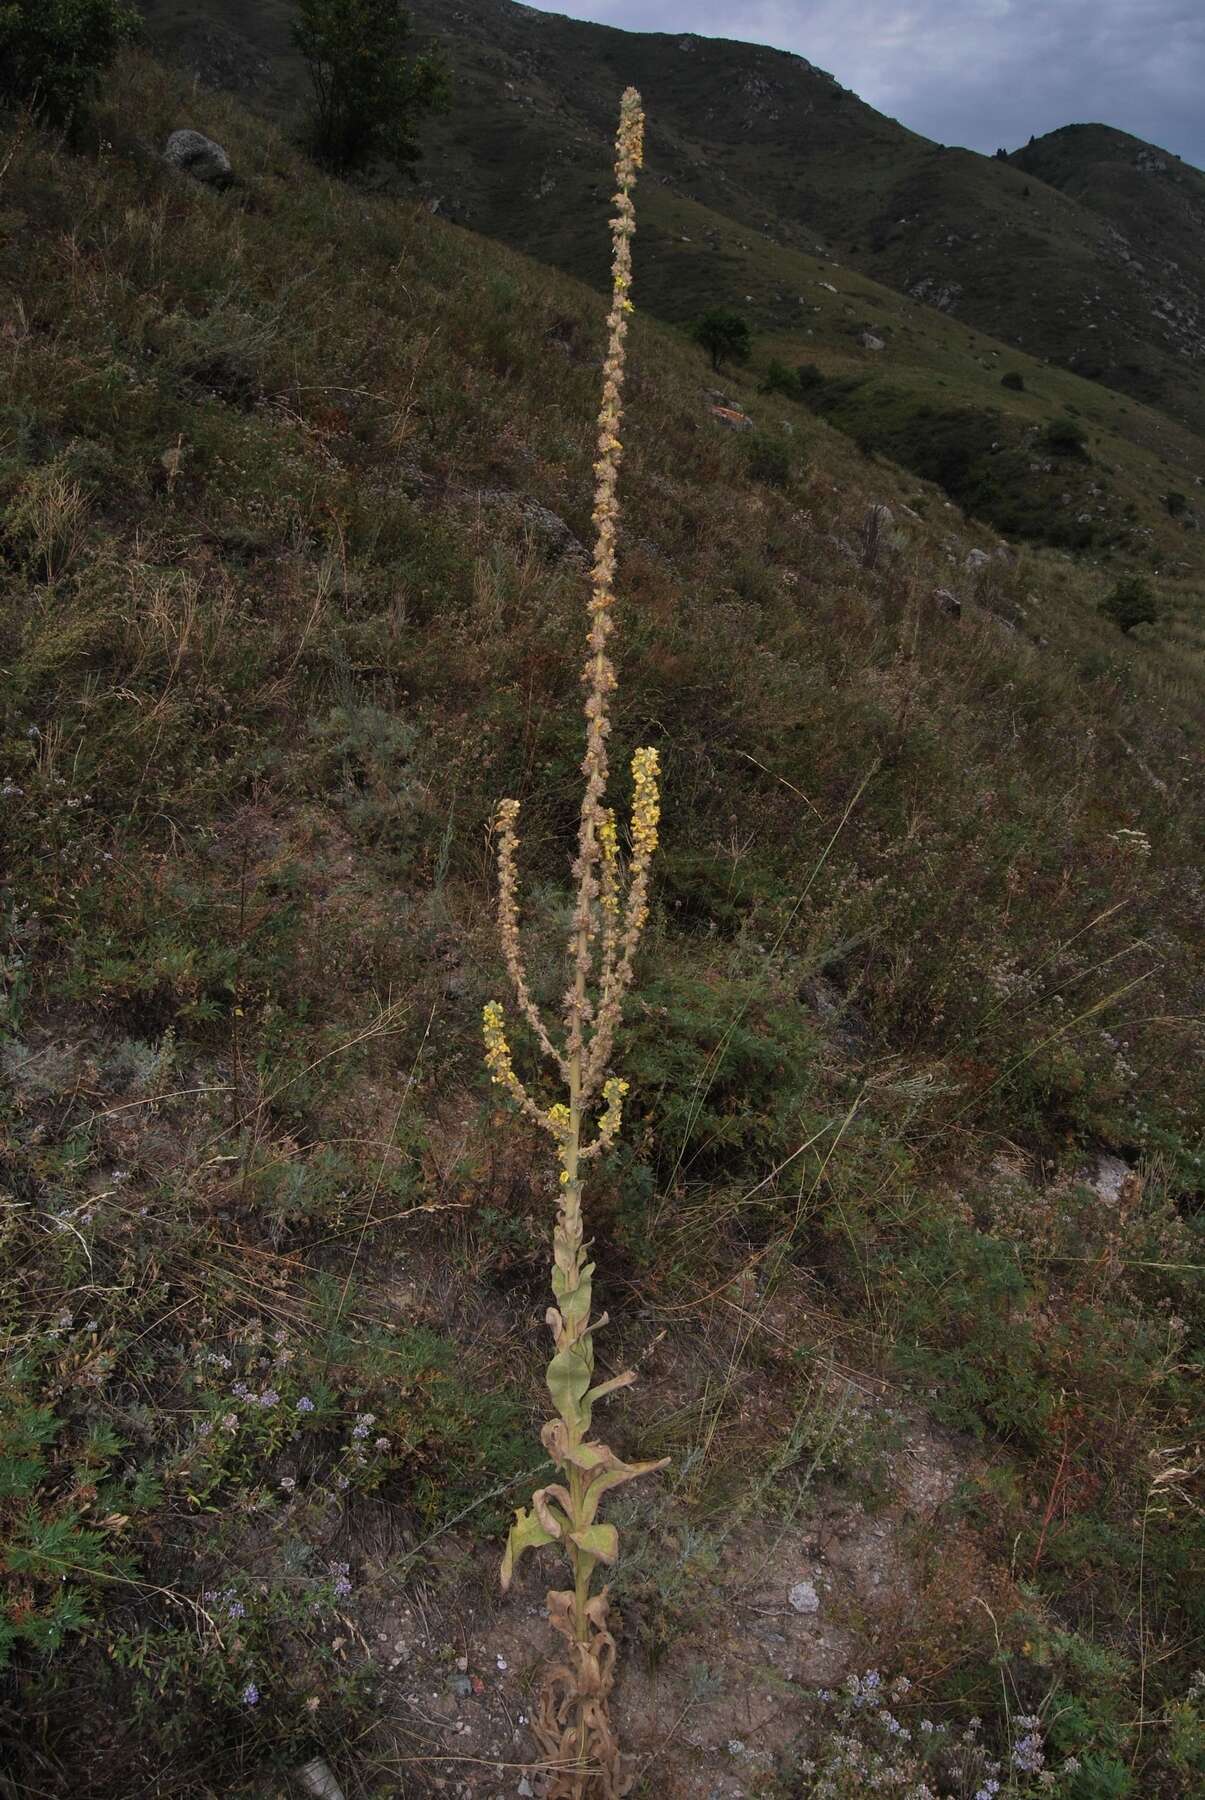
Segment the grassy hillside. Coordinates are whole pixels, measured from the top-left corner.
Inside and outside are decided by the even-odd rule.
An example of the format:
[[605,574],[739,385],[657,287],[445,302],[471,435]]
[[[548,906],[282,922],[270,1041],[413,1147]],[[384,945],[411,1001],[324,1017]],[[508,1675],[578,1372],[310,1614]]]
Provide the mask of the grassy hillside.
[[[523,799],[531,961],[555,993],[582,753],[577,704],[602,312],[592,291],[408,202],[327,182],[259,117],[135,57],[106,90],[91,150],[6,128],[0,207],[0,803],[4,808],[0,1277],[0,1727],[5,1785],[20,1796],[277,1795],[319,1750],[352,1795],[512,1791],[529,1751],[521,1721],[544,1641],[531,1627],[542,1571],[500,1612],[494,1593],[500,1533],[538,1465],[550,1171],[536,1138],[497,1108],[480,1063],[479,1010],[503,982],[492,919],[489,822],[499,795]],[[674,1459],[624,1519],[620,1720],[645,1793],[805,1795],[849,1703],[816,1696],[873,1667],[912,1683],[895,1705],[919,1744],[922,1718],[988,1747],[960,1752],[968,1782],[1002,1757],[1015,1795],[1042,1792],[1014,1756],[1035,1713],[1060,1797],[1185,1795],[1203,1770],[1193,1452],[1200,1299],[1200,629],[1186,585],[1158,583],[1165,622],[1126,639],[1096,612],[1113,576],[966,526],[936,488],[865,456],[803,403],[733,383],[757,429],[734,435],[714,421],[704,360],[666,326],[636,317],[625,446],[617,766],[636,742],[661,749],[666,807],[654,910],[625,1046],[631,1125],[592,1193],[608,1370],[639,1362],[644,1382],[607,1420],[619,1452]],[[165,169],[155,149],[181,123],[227,145],[239,183],[215,194]],[[822,1610],[802,1618],[785,1594],[806,1576]]]
[[[578,200],[605,137],[610,92],[626,68],[648,97],[654,120],[648,160],[659,182],[775,243],[837,257],[875,279],[1161,410],[1199,433],[1205,428],[1201,319],[1169,329],[1166,261],[1174,256],[1188,272],[1199,257],[1199,225],[1190,210],[1164,211],[1157,257],[1149,261],[1143,231],[1132,238],[1078,195],[1003,161],[935,144],[885,118],[804,59],[762,46],[677,35],[626,33],[527,10],[506,0],[466,0],[451,13],[431,0],[417,0],[414,16],[439,35],[452,57],[463,104],[432,136],[432,180],[465,221],[597,281],[603,249],[587,258],[572,245]],[[724,299],[741,297],[739,280],[725,285]],[[1185,305],[1183,276],[1170,304]]]
[[1011,163],[1106,218],[1118,234],[1119,252],[1146,277],[1156,292],[1153,313],[1168,348],[1199,360],[1205,345],[1205,319],[1202,315],[1202,290],[1205,285],[1205,174],[1171,155],[1106,125],[1073,125],[1037,139],[1014,154]]
[[[1194,412],[1199,363],[1190,335],[1175,345],[1116,282],[1117,226],[997,161],[936,148],[874,112],[802,60],[753,46],[617,32],[485,0],[473,6],[415,14],[448,48],[457,69],[453,110],[427,127],[423,187],[442,212],[601,286],[608,252],[593,223],[605,182],[611,94],[630,63],[650,98],[653,119],[642,221],[644,306],[664,319],[685,322],[718,300],[736,303],[762,333],[761,352],[868,378],[856,430],[868,442],[867,409],[905,419],[904,431],[874,425],[868,441],[924,474],[943,464],[932,412],[955,409],[970,441],[1006,446],[1016,468],[1006,481],[955,479],[949,491],[997,529],[1100,555],[1116,551],[1172,573],[1196,574],[1205,558],[1201,527],[1204,411]],[[147,7],[152,38],[205,82],[231,88],[281,120],[295,124],[306,88],[305,74],[290,41],[290,5],[177,7],[154,0]],[[1092,469],[1044,456],[1041,430],[1070,408],[1093,438]],[[1149,406],[1097,385],[1114,380],[1105,364],[1138,355],[1153,329],[1166,377],[1128,381]],[[1110,319],[1085,351],[1064,327],[1082,335],[1086,305],[1076,284],[1100,283],[1101,244],[1107,246]],[[999,384],[1007,370],[1026,378],[1026,399]],[[954,278],[973,299],[946,307]],[[883,341],[877,354],[861,347],[867,327]],[[885,233],[868,221],[883,209],[895,223]],[[1184,495],[1184,511],[1168,515],[1167,494]],[[1182,231],[1190,256],[1195,233],[1187,216]],[[1170,222],[1160,241],[1176,245]]]

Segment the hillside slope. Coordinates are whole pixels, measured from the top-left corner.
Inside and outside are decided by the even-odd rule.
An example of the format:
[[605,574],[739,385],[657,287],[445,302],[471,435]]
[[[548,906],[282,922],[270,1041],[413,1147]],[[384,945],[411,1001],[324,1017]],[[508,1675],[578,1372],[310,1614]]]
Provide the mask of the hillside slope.
[[[605,142],[607,94],[626,67],[648,95],[657,123],[650,138],[650,167],[669,187],[781,243],[833,253],[881,282],[946,309],[1004,340],[1065,364],[1205,431],[1205,335],[1200,318],[1184,312],[1177,282],[1175,328],[1167,328],[1166,249],[1151,268],[1137,249],[1073,193],[1038,185],[1005,162],[933,143],[883,117],[806,60],[762,46],[703,38],[618,32],[530,11],[505,0],[466,0],[453,13],[422,0],[414,11],[449,48],[468,104],[433,139],[437,184],[473,223],[595,280],[598,270],[560,251],[558,230],[572,214],[582,145]],[[1198,253],[1193,223],[1187,216],[1171,225],[1171,239],[1186,269]],[[723,299],[740,299],[739,283],[727,283]]]
[[[1055,349],[1040,333],[1017,350],[1012,315],[1000,316],[1001,338],[986,338],[947,310],[940,283],[914,298],[882,283],[908,285],[907,270],[834,253],[800,217],[823,212],[826,229],[853,218],[866,197],[850,181],[904,180],[914,166],[922,219],[942,200],[957,168],[975,172],[981,187],[950,187],[989,226],[995,189],[1027,185],[1013,170],[981,158],[932,157],[933,147],[878,115],[801,60],[749,46],[642,36],[587,28],[491,1],[490,7],[424,14],[430,26],[454,33],[458,71],[453,111],[428,126],[423,185],[438,209],[601,286],[607,269],[593,216],[606,191],[607,111],[621,63],[634,57],[654,104],[642,221],[643,305],[665,319],[687,320],[720,298],[736,301],[764,333],[758,355],[811,363],[866,385],[857,408],[859,438],[927,475],[946,467],[950,495],[999,531],[1098,555],[1116,553],[1186,577],[1205,566],[1201,485],[1205,467],[1200,436],[1150,406],[1130,403],[1085,377],[1101,373],[1093,361],[1079,378],[1049,364]],[[306,79],[289,37],[289,5],[180,7],[157,0],[150,13],[156,40],[205,81],[235,89],[278,117],[295,123]],[[1041,440],[1046,426],[1070,411],[1091,437],[1090,462],[1048,455]],[[1017,269],[983,277],[998,299],[1014,292]],[[1029,220],[1035,204],[1065,215],[1066,200],[1046,190],[1022,209]],[[1061,238],[1056,252],[1063,275],[1076,260]],[[1184,513],[1168,516],[1167,493],[1186,496]],[[1025,395],[1000,385],[1005,371],[1024,379]],[[968,452],[950,461],[950,426]],[[1084,213],[1090,237],[1105,228],[1095,214]],[[880,343],[876,353],[862,347],[867,332]]]
[[[83,1800],[278,1794],[321,1751],[351,1794],[494,1794],[522,1768],[543,1567],[499,1611],[495,1562],[510,1509],[538,1471],[551,1178],[543,1144],[497,1105],[481,1065],[480,1008],[505,986],[492,917],[490,822],[500,795],[523,799],[525,926],[539,997],[556,999],[579,786],[579,681],[602,322],[592,290],[414,205],[324,180],[261,117],[135,57],[112,78],[87,152],[5,121],[0,224],[0,793],[4,816],[0,1136],[0,1740],[10,1788]],[[1125,639],[1096,610],[1109,578],[1052,553],[1011,551],[793,401],[734,386],[756,429],[733,434],[711,412],[711,373],[674,330],[636,315],[625,420],[615,767],[638,742],[660,748],[666,798],[653,913],[618,1068],[631,1082],[624,1140],[589,1194],[607,1372],[639,1364],[643,1383],[607,1417],[619,1453],[674,1459],[624,1514],[620,1720],[647,1793],[797,1796],[807,1769],[876,1722],[818,1694],[874,1667],[907,1678],[901,1712],[947,1725],[979,1779],[1015,1756],[1015,1716],[1039,1715],[1059,1800],[1082,1800],[1074,1755],[1108,1791],[1179,1800],[1203,1768],[1192,1467],[1200,1313],[1200,643],[1190,619]],[[157,147],[184,123],[228,146],[239,182],[215,194],[166,168]],[[1046,1792],[1014,1761],[1017,1794]]]
[[1035,140],[1011,156],[1012,163],[1107,219],[1117,235],[1117,254],[1143,278],[1153,303],[1152,315],[1168,349],[1190,360],[1201,361],[1205,314],[1205,175],[1173,156],[1111,127],[1075,124]]
[[[1159,244],[1091,202],[1075,183],[1048,183],[1037,159],[1000,160],[934,144],[875,111],[803,58],[762,46],[682,35],[621,32],[496,0],[463,0],[452,10],[435,0],[416,0],[412,13],[446,48],[454,65],[457,99],[452,115],[431,129],[426,179],[453,216],[599,284],[605,271],[605,247],[584,239],[578,226],[608,142],[610,94],[631,77],[649,98],[652,120],[648,160],[652,181],[781,245],[841,258],[875,279],[1158,409],[1205,433],[1205,329],[1191,284],[1199,255],[1199,220],[1192,208],[1161,207]],[[303,91],[302,74],[289,43],[286,0],[262,0],[252,9],[217,0],[184,9],[176,0],[143,0],[154,38],[207,76],[257,89],[276,107]],[[710,275],[718,299],[742,300],[747,287],[739,262]],[[688,278],[675,307],[671,281],[656,302],[665,317],[686,317],[695,298]],[[1178,166],[1167,154],[1126,139],[1149,162]],[[1184,184],[1205,179],[1178,167]]]

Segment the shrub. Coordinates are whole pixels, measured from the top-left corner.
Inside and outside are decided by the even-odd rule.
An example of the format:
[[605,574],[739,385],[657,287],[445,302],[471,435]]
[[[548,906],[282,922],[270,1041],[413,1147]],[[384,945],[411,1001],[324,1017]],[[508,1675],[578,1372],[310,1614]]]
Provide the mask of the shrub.
[[1156,623],[1158,611],[1149,582],[1140,575],[1130,575],[1121,578],[1100,604],[1100,612],[1115,623],[1123,633],[1129,633],[1138,625]]
[[1044,435],[1046,446],[1056,454],[1062,456],[1087,458],[1087,438],[1084,429],[1071,416],[1063,414],[1050,421]]
[[4,0],[0,5],[0,97],[30,106],[54,125],[70,127],[93,89],[98,75],[109,66],[117,49],[133,38],[139,27],[139,13],[121,0]]
[[772,487],[784,487],[789,482],[793,464],[791,446],[783,436],[758,432],[746,437],[745,442],[749,473],[753,479]]
[[129,1567],[114,1551],[136,1497],[142,1504],[154,1497],[153,1485],[145,1480],[134,1486],[105,1482],[122,1444],[106,1421],[72,1431],[65,1420],[33,1397],[38,1369],[33,1359],[12,1361],[0,1389],[0,1521],[5,1547],[0,1564],[0,1669],[5,1667],[19,1642],[43,1654],[55,1652],[68,1634],[80,1629],[91,1614],[97,1590],[118,1572],[129,1575]]
[[336,170],[351,172],[380,157],[404,167],[414,163],[420,154],[415,132],[421,116],[445,102],[448,75],[441,59],[434,55],[408,56],[409,19],[396,0],[299,0],[299,17],[293,28],[294,40],[308,68],[313,91],[313,107],[309,130],[311,145],[319,159]]
[[1164,504],[1169,515],[1174,518],[1183,516],[1187,509],[1188,502],[1187,497],[1184,493],[1172,490],[1167,492],[1164,498]]
[[795,399],[799,399],[799,380],[797,374],[777,359],[771,359],[759,389],[763,394],[778,393]]
[[1001,378],[1000,386],[1013,391],[1024,391],[1024,379],[1018,371],[1007,371]]
[[703,314],[690,328],[690,335],[711,357],[713,370],[719,370],[722,362],[746,363],[751,355],[751,334],[747,321],[734,309],[727,307],[714,307]]

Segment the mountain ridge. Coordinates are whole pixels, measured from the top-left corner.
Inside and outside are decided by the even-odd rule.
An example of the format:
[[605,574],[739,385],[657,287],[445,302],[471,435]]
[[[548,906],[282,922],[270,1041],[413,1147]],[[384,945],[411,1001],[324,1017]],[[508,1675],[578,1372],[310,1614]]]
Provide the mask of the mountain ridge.
[[[448,116],[429,122],[423,180],[433,201],[454,217],[599,285],[605,273],[597,244],[584,245],[573,218],[594,188],[615,91],[631,80],[649,103],[646,186],[720,213],[788,248],[839,259],[886,285],[1164,412],[1205,433],[1205,325],[1192,298],[1194,248],[1179,216],[1157,208],[1160,241],[1135,250],[1123,222],[1042,175],[1030,146],[1002,159],[935,143],[878,112],[805,57],[771,47],[686,34],[630,32],[524,8],[513,0],[413,0],[410,10],[420,35],[440,41],[453,65],[457,98]],[[278,111],[301,93],[302,68],[290,43],[286,0],[264,0],[251,10],[224,0],[186,9],[176,0],[142,0],[152,41],[225,86],[238,50],[215,53],[215,37],[245,44],[244,63],[264,62],[259,93]],[[742,302],[749,289],[738,266],[716,271],[716,299]],[[1172,155],[1132,139],[1159,166]],[[662,315],[673,319],[672,294],[654,299]],[[1163,168],[1138,171],[1145,191]],[[1182,163],[1185,181],[1205,179]]]

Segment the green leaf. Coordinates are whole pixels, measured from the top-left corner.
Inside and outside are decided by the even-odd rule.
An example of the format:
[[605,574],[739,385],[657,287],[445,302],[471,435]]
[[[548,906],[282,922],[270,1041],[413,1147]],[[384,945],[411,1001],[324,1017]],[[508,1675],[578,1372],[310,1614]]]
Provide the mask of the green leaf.
[[586,1339],[557,1352],[549,1364],[546,1376],[548,1389],[558,1412],[567,1423],[578,1424],[582,1401],[590,1385],[592,1369],[586,1350]]
[[535,1514],[521,1508],[516,1510],[515,1523],[510,1530],[501,1569],[501,1584],[504,1592],[508,1589],[517,1562],[525,1551],[541,1547],[554,1541],[553,1535],[544,1528]]
[[614,1525],[607,1523],[596,1523],[570,1534],[573,1542],[584,1552],[608,1564],[614,1564],[618,1557],[619,1546],[617,1530]]
[[606,1395],[634,1384],[638,1378],[634,1370],[629,1370],[591,1388],[586,1396],[587,1402],[592,1405]]

